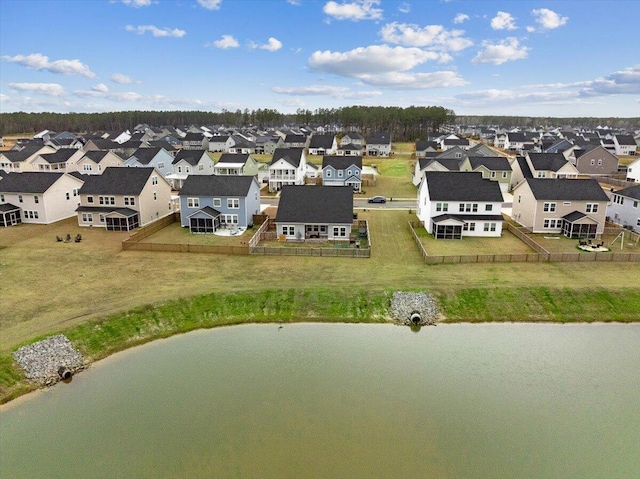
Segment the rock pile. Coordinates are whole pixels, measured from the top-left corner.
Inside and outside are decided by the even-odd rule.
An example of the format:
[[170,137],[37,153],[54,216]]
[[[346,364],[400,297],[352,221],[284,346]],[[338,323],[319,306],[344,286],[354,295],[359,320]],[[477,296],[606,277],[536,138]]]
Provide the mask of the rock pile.
[[395,292],[392,297],[391,306],[389,312],[390,317],[395,321],[407,325],[434,325],[437,321],[440,315],[439,307],[435,299],[429,293]]
[[56,335],[23,347],[14,352],[13,356],[15,360],[23,369],[27,378],[42,385],[51,385],[58,381],[60,377],[58,372],[61,367],[67,368],[72,374],[85,367],[84,360],[81,354],[74,349],[69,339],[62,335]]

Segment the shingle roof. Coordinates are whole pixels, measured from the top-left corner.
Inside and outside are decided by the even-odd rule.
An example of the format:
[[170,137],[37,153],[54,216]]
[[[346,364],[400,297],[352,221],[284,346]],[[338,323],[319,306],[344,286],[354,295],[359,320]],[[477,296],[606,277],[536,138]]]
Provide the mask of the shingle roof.
[[300,164],[303,152],[303,148],[277,148],[274,152],[272,159],[272,161],[268,164],[271,165],[278,161],[278,160],[283,159],[293,166],[297,168]]
[[343,170],[353,165],[357,166],[358,168],[362,169],[362,156],[333,156],[325,155],[323,157],[322,168],[330,166],[337,170]]
[[238,163],[245,164],[250,156],[249,154],[234,154],[226,153],[222,155],[218,161],[218,163]]
[[527,178],[526,180],[536,200],[598,201],[609,201],[608,197],[595,179],[555,179]]
[[619,145],[636,146],[637,146],[637,144],[633,136],[629,135],[616,135],[615,137]]
[[335,137],[332,133],[331,135],[313,135],[310,141],[309,148],[317,148],[330,149],[333,145]]
[[483,166],[492,171],[511,171],[511,167],[509,162],[507,158],[503,157],[492,157],[474,156],[469,158],[470,164],[473,170],[474,170],[480,166]]
[[147,182],[150,176],[158,173],[152,168],[136,168],[114,167],[108,167],[103,171],[102,175],[88,175],[83,186],[80,190],[80,194],[98,194],[121,195],[139,195]]
[[617,191],[613,192],[617,195],[623,196],[631,198],[638,200],[640,200],[640,185],[633,185],[635,186],[628,187],[624,189]]
[[7,193],[44,193],[57,181],[65,174],[63,173],[33,172],[27,172],[19,173],[12,172],[4,174],[0,181],[0,192]]
[[219,197],[243,197],[247,195],[254,180],[254,176],[231,176],[201,175],[189,175],[185,181],[179,193],[180,196]]
[[40,144],[29,144],[20,150],[13,150],[0,152],[8,159],[12,162],[21,162],[26,160],[33,155],[42,149],[44,145]]
[[535,171],[557,171],[568,163],[568,160],[564,157],[562,153],[529,153],[529,159]]
[[146,165],[150,163],[160,152],[164,148],[138,148],[131,156],[130,158],[135,157],[139,163]]
[[40,157],[47,162],[51,164],[59,163],[63,163],[69,160],[70,157],[77,153],[78,150],[72,149],[62,149],[52,153],[41,154]]
[[287,185],[282,188],[276,219],[278,223],[335,223],[342,224],[353,222],[353,187]]
[[533,178],[533,174],[525,158],[521,156],[517,156],[516,159],[524,178]]
[[307,138],[303,135],[291,134],[287,134],[284,140],[285,143],[305,143]]
[[187,149],[183,149],[178,151],[171,164],[176,164],[181,161],[184,161],[192,166],[196,165],[199,162],[206,150],[200,150],[196,149],[192,150]]
[[90,159],[96,163],[98,163],[110,152],[107,150],[93,150],[85,153],[84,156]]
[[482,178],[482,174],[478,172],[445,172],[429,171],[424,174],[427,188],[428,186],[429,196],[432,201],[468,201],[503,202],[503,196],[498,182]]
[[507,135],[509,142],[520,142],[522,143],[527,141],[527,140],[526,136],[522,133],[516,132],[508,132]]
[[416,141],[416,151],[421,151],[425,150],[430,147],[434,149],[434,150],[437,149],[437,143],[434,141]]

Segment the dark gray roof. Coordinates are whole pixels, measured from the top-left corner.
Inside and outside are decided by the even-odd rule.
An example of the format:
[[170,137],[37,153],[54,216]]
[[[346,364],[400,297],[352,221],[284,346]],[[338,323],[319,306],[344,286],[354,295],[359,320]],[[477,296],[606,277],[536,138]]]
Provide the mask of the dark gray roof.
[[353,222],[353,191],[352,187],[320,186],[297,186],[287,185],[282,188],[276,219],[278,223],[335,223],[342,224]]
[[131,156],[130,158],[135,157],[139,163],[146,165],[150,163],[164,148],[138,148]]
[[425,150],[430,147],[434,149],[435,151],[437,148],[437,143],[434,141],[416,141],[416,151],[421,151]]
[[456,220],[461,222],[470,221],[503,221],[503,217],[500,215],[468,215],[446,214],[442,214],[444,215],[439,215],[432,218],[433,222],[437,223],[448,220]]
[[35,172],[27,172],[19,173],[11,172],[4,174],[0,180],[0,192],[7,193],[44,193],[57,181],[65,174],[63,173]]
[[213,208],[209,206],[206,206],[194,212],[187,216],[189,217],[199,213],[204,213],[209,216],[214,218],[219,217],[221,213]]
[[15,150],[5,151],[1,152],[4,156],[12,162],[20,162],[24,161],[36,153],[43,148],[42,142],[39,144],[27,144],[23,149],[19,150]]
[[71,149],[62,149],[52,153],[38,155],[47,162],[51,164],[60,163],[64,163],[69,160],[69,158],[75,154],[79,150]]
[[307,138],[303,135],[291,134],[287,134],[284,140],[285,143],[305,143]]
[[358,144],[348,143],[338,147],[338,150],[345,151],[353,151],[355,150],[360,151],[363,149],[362,145]]
[[526,136],[522,133],[516,132],[508,132],[507,135],[509,142],[526,142],[527,140]]
[[278,161],[279,159],[283,159],[293,166],[297,168],[300,164],[301,158],[304,150],[301,148],[277,148],[274,152],[272,159],[272,161],[268,164],[271,165]]
[[96,139],[89,140],[95,145],[95,146],[102,150],[109,150],[119,148],[120,146],[119,144],[109,139],[96,138]]
[[464,139],[454,138],[456,139],[444,139],[443,144],[450,145],[469,145],[469,141],[470,140],[462,138]]
[[[205,137],[203,133],[187,133],[182,139],[183,142],[201,142]],[[226,138],[225,140],[222,141],[226,141]]]
[[362,156],[333,156],[325,155],[323,157],[322,168],[330,166],[337,170],[343,170],[353,165],[361,169],[362,169]]
[[153,174],[158,175],[154,168],[107,167],[101,175],[88,175],[83,186],[80,190],[80,194],[129,195],[139,195],[143,189],[149,178]]
[[481,172],[443,172],[429,171],[425,173],[426,185],[428,188],[429,196],[432,201],[468,201],[499,202],[503,202],[503,196],[498,182],[492,181],[488,179],[483,179]]
[[191,150],[187,149],[182,149],[176,153],[175,157],[172,162],[172,164],[176,164],[181,161],[184,161],[188,163],[192,166],[196,165],[199,162],[206,150],[201,150],[195,149]]
[[570,222],[574,222],[585,217],[586,215],[587,214],[578,211],[574,211],[562,217],[564,219]]
[[640,185],[636,185],[617,191],[613,192],[618,195],[640,200]]
[[616,139],[619,145],[628,145],[637,146],[637,144],[633,136],[629,135],[615,135]]
[[434,159],[440,164],[448,170],[452,172],[456,172],[460,170],[460,167],[463,161],[463,158],[447,158],[435,157]]
[[97,163],[98,163],[110,152],[107,150],[93,150],[85,153],[84,156],[88,158]]
[[179,193],[180,196],[214,197],[244,197],[248,195],[251,186],[254,180],[254,176],[238,176],[196,175],[189,175],[185,181]]
[[20,210],[20,207],[14,205],[10,203],[3,203],[5,204],[0,204],[0,212],[4,213],[13,211]]
[[469,158],[470,163],[473,170],[474,170],[480,166],[483,166],[492,171],[511,171],[511,167],[509,162],[507,158],[503,157],[490,157],[474,156]]
[[240,163],[245,164],[249,157],[249,154],[233,154],[227,153],[222,155],[218,161],[218,163]]
[[309,148],[318,148],[329,149],[333,146],[333,142],[335,137],[333,134],[325,135],[320,135],[316,134],[311,137]]
[[562,153],[528,153],[531,164],[536,171],[557,171],[568,163],[568,160],[564,157]]
[[609,201],[608,197],[599,184],[595,179],[554,179],[528,178],[526,180],[536,200],[599,201]]
[[524,178],[533,178],[533,174],[525,158],[521,156],[516,156],[516,160],[522,172]]
[[173,151],[177,151],[177,147],[176,149],[172,144],[165,140],[156,140],[152,141],[149,141],[148,143],[150,147],[162,148],[169,152]]
[[382,144],[386,145],[391,143],[391,137],[390,133],[386,132],[377,132],[379,133],[374,133],[366,139],[366,144]]

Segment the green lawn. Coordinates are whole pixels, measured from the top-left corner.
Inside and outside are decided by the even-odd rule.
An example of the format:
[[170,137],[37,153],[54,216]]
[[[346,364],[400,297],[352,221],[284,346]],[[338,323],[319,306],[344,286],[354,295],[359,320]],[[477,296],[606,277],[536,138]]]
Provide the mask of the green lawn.
[[436,256],[441,255],[474,255],[497,254],[513,254],[534,253],[536,252],[508,231],[503,230],[501,238],[465,237],[459,240],[437,240],[431,235],[427,233],[425,229],[422,227],[417,229],[420,240],[428,254]]
[[257,229],[257,227],[244,231],[242,234],[231,236],[222,236],[214,234],[194,234],[190,233],[189,229],[181,227],[179,222],[176,222],[140,241],[142,243],[186,244],[222,246],[240,246],[249,241]]

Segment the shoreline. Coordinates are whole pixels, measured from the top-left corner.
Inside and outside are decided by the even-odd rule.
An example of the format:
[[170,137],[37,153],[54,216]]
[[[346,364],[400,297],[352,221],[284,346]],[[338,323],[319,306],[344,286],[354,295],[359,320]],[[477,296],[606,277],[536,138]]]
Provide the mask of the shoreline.
[[[313,289],[309,290],[272,290],[202,295],[189,298],[181,298],[158,304],[142,306],[122,313],[107,316],[96,322],[90,322],[52,333],[63,333],[83,355],[88,366],[123,351],[161,339],[193,331],[245,324],[342,323],[381,324],[397,324],[388,317],[393,291]],[[640,323],[640,292],[633,289],[609,291],[536,288],[500,288],[491,290],[468,289],[446,294],[433,293],[437,300],[442,318],[437,324],[502,324],[506,323],[581,324]],[[14,363],[11,354],[0,356],[0,404],[5,404],[41,388],[26,381],[21,371]]]

